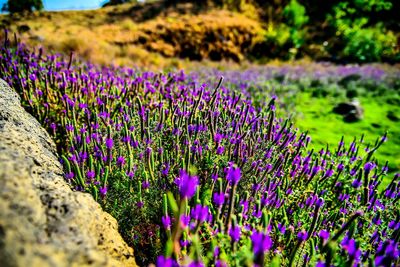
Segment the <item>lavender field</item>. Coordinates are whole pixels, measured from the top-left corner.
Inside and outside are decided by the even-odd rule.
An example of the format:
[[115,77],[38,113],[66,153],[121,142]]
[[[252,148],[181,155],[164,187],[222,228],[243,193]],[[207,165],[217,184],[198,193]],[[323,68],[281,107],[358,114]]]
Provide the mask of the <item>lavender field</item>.
[[302,266],[331,267],[351,266],[400,267],[400,23],[399,18],[400,0],[346,0],[342,1],[290,0],[106,0],[102,1],[0,0],[0,267],[68,267],[72,266],[103,267],[207,267],[298,267]]
[[[207,68],[190,71],[153,72],[123,67],[102,67],[59,54],[46,54],[41,49],[33,50],[22,44],[14,46],[6,38],[0,52],[0,76],[18,92],[25,108],[42,123],[55,140],[67,182],[76,190],[90,193],[118,222],[120,232],[127,243],[134,248],[138,265],[176,266],[399,266],[400,218],[399,207],[400,181],[398,155],[400,144],[398,118],[400,70],[382,65],[338,66],[327,64],[311,64],[304,66],[257,67],[242,71],[219,71]],[[345,122],[340,115],[332,115],[329,99],[343,100],[358,97],[376,118],[366,111],[362,121]],[[374,98],[385,111],[396,110],[394,115],[381,117],[379,109],[367,106]],[[308,110],[315,110],[319,105],[328,112],[312,117]],[[324,126],[323,121],[331,120],[334,125]],[[370,123],[381,123],[381,127],[370,127]]]

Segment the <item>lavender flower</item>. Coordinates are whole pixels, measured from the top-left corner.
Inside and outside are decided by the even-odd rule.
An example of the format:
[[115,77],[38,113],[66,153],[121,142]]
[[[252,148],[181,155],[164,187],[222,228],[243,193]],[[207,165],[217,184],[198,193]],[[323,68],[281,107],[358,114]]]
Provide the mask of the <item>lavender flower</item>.
[[321,237],[324,241],[328,239],[330,235],[330,234],[329,232],[325,230],[321,230],[319,233],[319,237]]
[[241,178],[241,172],[240,168],[236,167],[236,169],[231,163],[231,165],[228,169],[226,177],[227,180],[234,185],[238,183]]
[[106,186],[102,187],[100,187],[100,190],[99,190],[102,197],[106,197],[104,196],[106,195],[108,190]]
[[117,165],[117,166],[121,167],[125,165],[126,161],[124,157],[122,156],[118,156],[117,159],[117,163],[116,161]]
[[164,228],[166,229],[170,229],[171,225],[171,220],[169,216],[162,216],[162,223]]
[[355,260],[356,263],[359,262],[361,255],[361,251],[357,248],[356,243],[354,239],[350,239],[346,236],[341,243],[342,246],[344,250],[346,250],[351,258]]
[[113,140],[112,138],[107,138],[106,141],[106,145],[107,149],[111,150],[113,147],[113,143],[114,145]]
[[196,220],[200,223],[201,223],[207,220],[209,215],[209,209],[207,206],[203,206],[199,204],[197,205],[196,205],[194,209],[191,210],[191,217]]
[[253,251],[255,255],[262,254],[263,254],[271,249],[273,242],[270,237],[270,236],[261,232],[258,232],[256,231],[252,233],[251,238],[252,243],[253,247]]
[[358,179],[354,179],[352,183],[352,185],[354,188],[358,188],[362,185],[362,181]]
[[175,179],[175,184],[178,186],[181,198],[188,198],[188,199],[192,198],[195,193],[197,189],[198,183],[199,182],[197,176],[191,176],[184,171],[185,170],[180,170],[179,176]]
[[364,171],[366,174],[367,175],[374,169],[376,165],[375,164],[371,162],[367,162],[364,166]]
[[297,234],[298,241],[299,240],[301,242],[302,242],[308,239],[308,235],[307,231],[303,230],[301,231]]
[[223,193],[214,193],[213,196],[213,200],[215,204],[215,205],[219,206],[219,207],[223,205],[225,200],[225,193],[221,192]]
[[240,226],[237,225],[229,229],[229,235],[232,239],[233,242],[238,242],[240,240],[241,234],[241,230]]
[[95,171],[87,171],[86,175],[89,180],[90,178],[90,180],[94,178],[95,176]]
[[69,180],[73,179],[75,175],[74,174],[73,172],[70,172],[66,174],[65,177],[68,181]]
[[157,258],[157,262],[156,266],[159,267],[179,267],[178,263],[173,259],[169,257],[165,257],[162,255]]
[[[319,260],[317,266],[359,265],[374,262],[378,266],[390,266],[398,262],[399,255],[398,244],[400,224],[396,205],[400,194],[399,175],[386,179],[389,163],[378,167],[373,154],[386,138],[386,134],[368,147],[365,154],[356,138],[345,148],[344,136],[333,154],[329,148],[310,150],[311,137],[292,126],[290,122],[276,117],[275,107],[286,107],[286,94],[280,100],[275,95],[269,104],[263,102],[274,93],[264,88],[287,86],[287,90],[276,90],[277,94],[294,90],[289,84],[295,83],[302,87],[318,82],[318,86],[337,85],[347,76],[361,73],[356,85],[360,82],[374,83],[388,74],[377,66],[328,66],[317,64],[317,68],[307,73],[306,66],[260,67],[237,71],[197,70],[193,73],[175,72],[164,73],[142,72],[124,67],[101,67],[86,63],[64,61],[61,55],[45,55],[30,51],[21,45],[11,48],[6,40],[0,48],[0,76],[20,93],[23,102],[50,131],[61,151],[66,180],[76,190],[92,193],[102,205],[108,206],[121,222],[122,232],[128,239],[133,228],[136,234],[132,243],[150,247],[137,256],[146,263],[152,256],[147,251],[165,251],[166,255],[158,257],[156,266],[203,266],[202,258],[208,265],[223,266],[242,264],[258,266],[273,265],[277,253],[282,263],[290,265],[309,265]],[[226,83],[213,86],[215,77],[224,75]],[[179,168],[196,169],[199,177],[190,175]],[[254,254],[252,260],[244,252],[251,243]],[[400,76],[400,71],[396,71],[388,84],[393,85]],[[180,196],[176,200],[173,193],[166,193],[177,189]],[[175,180],[176,189],[170,177],[179,172]],[[177,223],[172,228],[172,213]],[[122,202],[110,197],[124,197]],[[267,253],[277,243],[273,253]],[[167,235],[158,232],[161,227]],[[353,212],[363,210],[364,214]]]
[[189,267],[204,267],[205,265],[200,261],[195,261],[191,262],[188,266]]

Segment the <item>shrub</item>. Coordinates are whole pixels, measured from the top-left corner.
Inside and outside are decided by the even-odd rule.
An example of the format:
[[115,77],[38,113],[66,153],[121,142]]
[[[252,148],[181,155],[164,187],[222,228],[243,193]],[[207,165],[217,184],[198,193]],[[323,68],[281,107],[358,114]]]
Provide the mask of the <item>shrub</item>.
[[348,57],[348,58],[362,62],[371,62],[380,61],[384,58],[390,58],[396,56],[396,50],[397,39],[395,35],[391,31],[387,31],[380,25],[376,25],[378,26],[350,30],[345,33],[344,37],[346,42],[343,52],[344,56]]
[[328,15],[327,21],[335,28],[336,33],[341,39],[341,45],[340,49],[343,49],[343,56],[348,59],[364,62],[380,61],[383,58],[395,58],[398,53],[396,50],[397,40],[393,32],[386,30],[382,23],[372,24],[370,18],[384,10],[390,10],[392,7],[392,3],[385,0],[370,1],[358,0],[340,2],[333,7],[333,14]]
[[298,51],[303,45],[305,41],[307,31],[302,27],[308,22],[309,18],[306,15],[306,10],[303,5],[302,5],[295,0],[291,0],[289,4],[283,9],[283,15],[287,22],[290,28],[290,38],[292,49],[288,51],[295,57]]
[[289,4],[283,8],[283,16],[284,16],[286,20],[288,25],[289,25],[295,29],[299,29],[303,26],[308,22],[309,18],[306,14],[306,10],[305,7],[295,0],[291,0]]
[[30,12],[34,10],[41,10],[43,9],[43,5],[42,0],[8,0],[6,5],[5,3],[2,9],[11,13],[17,13],[25,11],[29,11]]
[[273,23],[269,22],[266,32],[266,43],[271,46],[274,51],[273,54],[282,56],[283,53],[287,55],[288,49],[291,54],[291,57],[295,57],[299,50],[305,42],[306,34],[306,30],[302,27],[307,23],[309,18],[306,15],[306,11],[304,7],[299,3],[295,0],[291,0],[289,4],[284,7],[282,14],[285,19],[285,23],[281,23],[276,28]]

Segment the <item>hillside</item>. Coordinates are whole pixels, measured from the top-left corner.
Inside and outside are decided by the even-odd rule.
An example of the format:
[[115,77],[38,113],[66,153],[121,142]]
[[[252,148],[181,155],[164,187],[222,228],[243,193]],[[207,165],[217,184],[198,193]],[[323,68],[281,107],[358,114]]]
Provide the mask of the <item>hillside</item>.
[[161,2],[139,5],[126,4],[87,11],[38,12],[10,17],[3,15],[2,25],[17,33],[23,42],[33,46],[42,46],[49,50],[69,54],[72,50],[79,56],[96,63],[107,65],[113,64],[120,65],[137,65],[147,67],[155,66],[160,67],[173,66],[180,67],[177,58],[187,58],[191,60],[209,59],[214,60],[226,59],[240,62],[250,50],[262,37],[262,27],[259,21],[234,12],[214,8],[203,10],[189,3],[179,5],[174,8],[164,8]]
[[[386,13],[389,18],[396,17],[386,10],[359,14],[360,18],[344,19],[334,19],[333,14],[346,14],[346,9],[340,9],[340,5],[332,7],[321,6],[320,15],[310,1],[306,1],[305,7],[283,1],[269,5],[256,3],[244,4],[237,9],[228,6],[202,5],[186,2],[170,5],[162,1],[150,1],[145,3],[137,4],[129,3],[87,11],[37,12],[21,15],[1,15],[0,26],[18,34],[23,42],[33,46],[43,46],[46,50],[68,54],[72,51],[84,59],[101,65],[138,66],[157,69],[169,67],[181,68],[186,67],[196,60],[212,66],[219,65],[221,61],[226,61],[243,64],[244,62],[263,63],[273,60],[306,59],[340,62],[366,62],[383,61],[393,63],[400,61],[399,30],[397,21],[382,18]],[[358,19],[370,21],[367,25],[356,26]],[[392,6],[392,10],[398,6]]]

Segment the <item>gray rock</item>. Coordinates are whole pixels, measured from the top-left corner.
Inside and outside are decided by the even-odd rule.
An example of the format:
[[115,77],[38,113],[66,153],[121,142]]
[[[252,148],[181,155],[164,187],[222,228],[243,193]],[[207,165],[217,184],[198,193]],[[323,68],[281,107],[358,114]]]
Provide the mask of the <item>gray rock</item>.
[[349,102],[345,102],[337,104],[333,109],[333,113],[339,114],[343,116],[344,121],[349,122],[353,122],[361,120],[363,117],[363,109],[360,104],[358,100],[353,99],[353,100]]
[[21,107],[19,96],[0,78],[0,267],[28,267],[101,266],[136,266],[132,248],[126,244],[118,233],[116,220],[102,210],[99,204],[87,193],[77,192],[72,191],[64,179],[62,168],[55,155],[55,146],[49,135],[41,126],[37,120],[30,115]]

